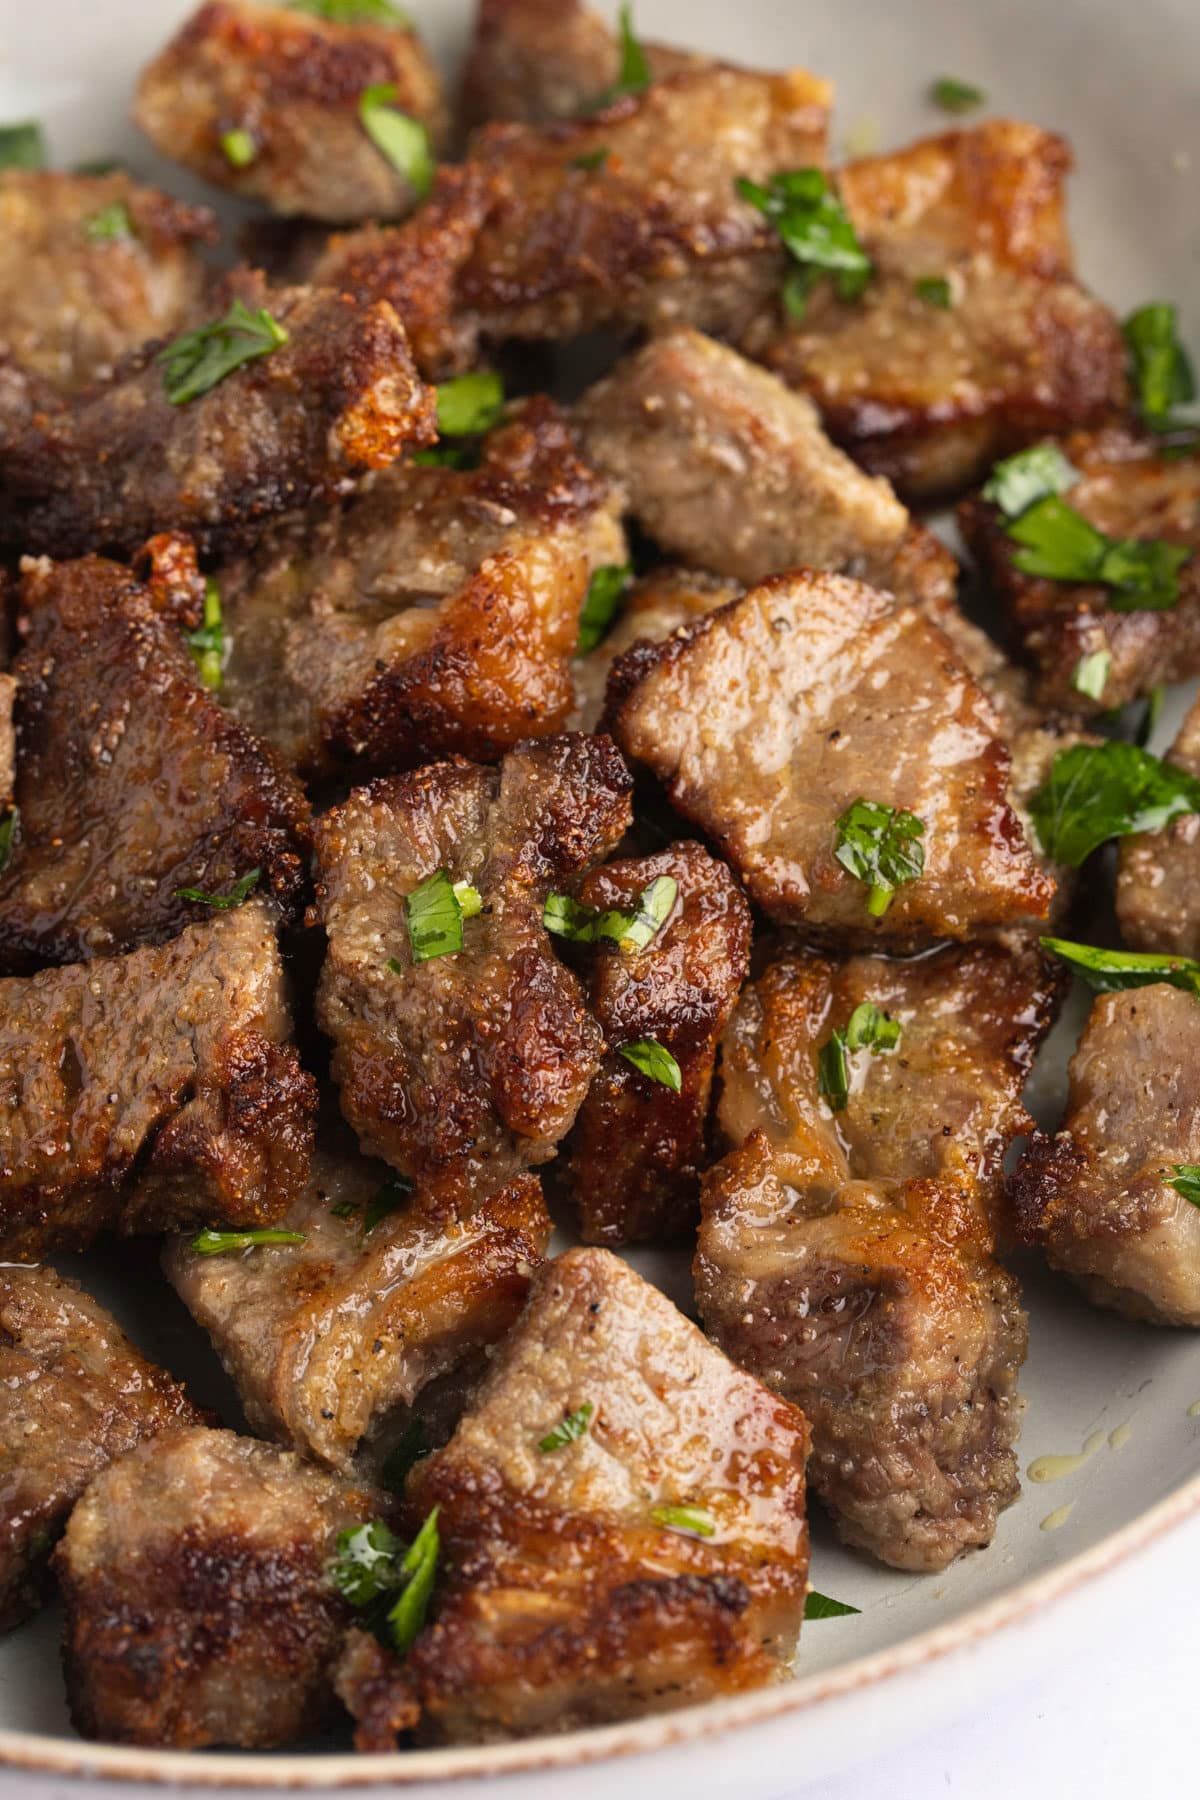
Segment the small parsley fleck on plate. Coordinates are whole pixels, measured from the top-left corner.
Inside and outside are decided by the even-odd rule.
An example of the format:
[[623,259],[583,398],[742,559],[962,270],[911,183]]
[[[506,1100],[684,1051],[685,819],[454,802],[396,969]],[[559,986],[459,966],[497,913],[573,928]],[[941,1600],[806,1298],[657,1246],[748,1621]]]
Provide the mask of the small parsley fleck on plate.
[[842,1616],[861,1614],[861,1609],[824,1595],[814,1590],[810,1590],[806,1598],[804,1617],[806,1621],[810,1621]]
[[330,1571],[333,1584],[348,1603],[366,1615],[364,1623],[399,1656],[406,1653],[424,1625],[435,1579],[440,1543],[437,1522],[439,1509],[435,1507],[427,1516],[411,1546],[405,1546],[384,1521],[378,1519],[340,1533]]
[[888,910],[897,888],[920,877],[925,867],[924,822],[911,812],[860,797],[836,820],[835,858],[849,873],[869,887],[867,910],[872,917],[880,917]]
[[708,1538],[715,1534],[716,1526],[711,1514],[705,1509],[690,1505],[664,1505],[653,1508],[650,1516],[654,1523],[664,1528]]
[[843,1111],[849,1102],[849,1054],[865,1048],[882,1054],[895,1048],[901,1036],[901,1026],[873,1002],[862,1002],[853,1011],[844,1028],[835,1028],[826,1043],[820,1047],[817,1057],[819,1095],[825,1099],[833,1112]]
[[1165,432],[1174,428],[1173,408],[1195,401],[1197,393],[1193,367],[1177,331],[1177,309],[1172,303],[1153,302],[1136,309],[1124,322],[1122,331],[1130,355],[1132,379],[1142,420],[1152,431]]
[[607,634],[619,613],[625,596],[633,578],[633,570],[627,565],[601,565],[592,572],[580,617],[576,654],[585,655],[595,648]]
[[461,437],[484,434],[493,428],[502,416],[505,404],[503,377],[494,371],[480,370],[439,384],[436,393],[438,434],[449,437]]
[[226,160],[233,169],[242,169],[248,167],[256,160],[258,148],[254,138],[249,131],[242,127],[234,127],[221,134],[219,141],[222,152]]
[[655,1039],[643,1039],[617,1047],[619,1054],[641,1073],[653,1081],[668,1088],[677,1093],[681,1092],[681,1070],[673,1054]]
[[[476,916],[481,910],[482,900],[476,889],[466,882],[452,883],[446,869],[439,869],[423,880],[404,900],[413,964],[460,952],[463,947],[463,919]],[[400,965],[390,958],[387,967],[394,973],[401,973]]]
[[1007,518],[1016,519],[1039,500],[1063,494],[1079,481],[1079,473],[1055,444],[1038,444],[996,463],[982,490],[982,498],[996,505]]
[[27,121],[0,126],[0,168],[12,168],[32,171],[45,169],[48,159],[45,138],[40,124],[35,121]]
[[304,1234],[282,1229],[259,1229],[240,1231],[208,1228],[200,1232],[191,1242],[191,1248],[200,1255],[213,1256],[271,1245],[302,1245],[306,1240]]
[[735,180],[738,196],[761,212],[774,226],[795,265],[785,283],[783,298],[786,310],[795,320],[803,317],[811,291],[824,274],[832,275],[838,297],[846,302],[860,298],[872,276],[874,265],[858,239],[854,224],[824,171],[814,167],[775,174],[766,187],[742,177]]
[[952,294],[951,285],[947,277],[929,276],[918,279],[914,285],[915,295],[927,304],[942,310],[949,310],[952,305]]
[[599,95],[586,110],[590,112],[602,110],[620,99],[644,92],[652,83],[652,72],[648,57],[635,32],[632,5],[625,3],[619,8],[619,31],[620,65],[616,81]]
[[1122,991],[1160,983],[1171,985],[1200,997],[1200,962],[1180,956],[1109,949],[1046,936],[1039,939],[1041,948],[1065,963],[1095,991],[1103,993]]
[[1200,1209],[1200,1164],[1173,1164],[1173,1174],[1166,1178],[1166,1184],[1174,1189],[1187,1201]]
[[290,10],[306,13],[340,24],[377,24],[399,29],[412,30],[412,20],[409,14],[390,0],[285,0]]
[[288,342],[288,332],[264,308],[251,312],[239,298],[234,300],[225,316],[180,336],[160,352],[157,360],[163,368],[164,390],[172,405],[184,405],[207,393],[241,366],[270,354]]
[[369,86],[360,97],[359,116],[364,129],[373,143],[419,198],[427,197],[433,185],[436,164],[428,131],[423,123],[395,107],[398,91],[394,84],[386,83]]
[[186,634],[186,640],[196,662],[201,681],[205,687],[215,691],[222,686],[226,641],[220,592],[214,580],[210,577],[206,579],[203,621],[200,626]]
[[1112,666],[1112,652],[1102,648],[1080,657],[1071,676],[1071,685],[1074,690],[1096,701],[1100,701]]
[[176,897],[208,906],[221,911],[232,910],[242,904],[259,883],[262,873],[261,869],[255,868],[241,877],[226,894],[220,895],[192,887],[186,887],[176,890]]
[[601,910],[578,902],[569,895],[553,892],[548,895],[543,910],[543,922],[547,930],[570,941],[592,943],[604,940],[615,942],[622,951],[643,950],[653,941],[673,910],[678,892],[678,884],[674,877],[660,876],[641,891],[635,911]]
[[541,1454],[551,1454],[582,1438],[588,1431],[594,1411],[592,1402],[586,1402],[563,1418],[560,1424],[540,1439],[538,1447]]
[[958,116],[984,105],[987,98],[986,92],[976,85],[953,77],[943,76],[934,80],[929,91],[931,101],[942,110]]
[[126,205],[117,199],[102,208],[87,221],[86,228],[87,237],[92,243],[130,240],[135,234],[131,216]]

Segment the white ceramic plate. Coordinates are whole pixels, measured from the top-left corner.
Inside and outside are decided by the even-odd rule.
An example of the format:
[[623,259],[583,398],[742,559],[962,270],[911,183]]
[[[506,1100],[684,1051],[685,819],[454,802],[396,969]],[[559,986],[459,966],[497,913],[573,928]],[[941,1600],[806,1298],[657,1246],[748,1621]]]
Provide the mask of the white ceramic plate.
[[[878,1707],[878,1684],[950,1651],[924,1704],[952,1706],[966,1647],[997,1626],[1020,1620],[1200,1504],[1200,1352],[1191,1335],[1157,1332],[1103,1316],[1031,1267],[1026,1292],[1033,1325],[1021,1462],[1095,1446],[1089,1460],[1053,1486],[1026,1481],[1021,1500],[1003,1516],[994,1546],[931,1578],[885,1572],[841,1550],[818,1521],[812,1562],[815,1585],[862,1608],[862,1614],[805,1628],[795,1683],[706,1708],[592,1733],[488,1750],[421,1752],[365,1760],[317,1746],[309,1753],[255,1757],[138,1752],[81,1744],[70,1735],[56,1662],[57,1620],[52,1611],[0,1644],[0,1792],[28,1795],[35,1770],[66,1800],[88,1779],[239,1792],[460,1783],[456,1800],[494,1773],[522,1771],[521,1790],[594,1795],[673,1780],[693,1793],[758,1792],[768,1769],[820,1774],[853,1757],[861,1741],[855,1721]],[[837,143],[872,135],[882,148],[944,124],[923,97],[931,77],[950,73],[985,85],[993,109],[1064,130],[1077,152],[1072,214],[1084,277],[1122,311],[1152,296],[1178,300],[1188,340],[1200,346],[1200,14],[1193,0],[1061,0],[1052,8],[1037,0],[805,0],[637,0],[639,30],[764,67],[803,63],[838,83]],[[0,0],[0,121],[38,115],[48,123],[56,162],[123,153],[136,168],[189,198],[199,187],[152,157],[126,120],[134,74],[188,9],[185,0]],[[226,1382],[145,1251],[143,1279],[129,1279],[141,1250],[110,1252],[107,1280],[87,1275],[148,1349],[234,1418]],[[1037,1076],[1033,1107],[1053,1123],[1080,1014],[1075,1008],[1056,1030]],[[452,64],[465,36],[469,0],[412,0],[435,48]],[[687,1304],[687,1273],[682,1261],[643,1255],[635,1260]],[[1168,743],[1184,699],[1174,695],[1154,747]],[[660,1752],[641,1776],[616,1752]],[[1045,1522],[1069,1507],[1056,1530]]]

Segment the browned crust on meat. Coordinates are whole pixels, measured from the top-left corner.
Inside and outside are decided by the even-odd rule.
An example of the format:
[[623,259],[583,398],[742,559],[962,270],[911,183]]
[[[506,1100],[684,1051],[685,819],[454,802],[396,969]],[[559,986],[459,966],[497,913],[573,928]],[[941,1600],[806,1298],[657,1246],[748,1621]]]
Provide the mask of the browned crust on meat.
[[[696,844],[682,843],[651,857],[605,865],[582,880],[577,897],[597,909],[635,910],[639,893],[664,875],[678,882],[678,896],[671,916],[646,950],[626,953],[606,944],[594,949],[588,981],[588,1001],[610,1046],[579,1113],[569,1144],[570,1185],[584,1241],[612,1245],[680,1236],[695,1224],[700,1176],[707,1159],[707,1124],[717,1043],[749,967],[750,909],[730,872]],[[674,1056],[682,1074],[679,1094],[636,1070],[616,1047],[652,1038]]]
[[[419,198],[407,180],[371,141],[359,120],[359,102],[369,87],[393,87],[397,109],[427,125],[436,145],[445,139],[447,122],[439,75],[414,31],[398,26],[338,22],[248,0],[212,0],[198,9],[141,76],[136,103],[136,120],[157,148],[219,187],[266,202],[279,212],[343,222],[375,216],[397,217]],[[232,164],[221,145],[224,134],[234,129],[249,133],[255,153],[245,167]]]
[[[1161,831],[1136,834],[1121,840],[1118,851],[1116,910],[1123,942],[1133,949],[1195,957],[1200,954],[1200,815],[1190,813],[1174,818]],[[1195,778],[1200,772],[1200,704],[1193,702],[1165,759]]]

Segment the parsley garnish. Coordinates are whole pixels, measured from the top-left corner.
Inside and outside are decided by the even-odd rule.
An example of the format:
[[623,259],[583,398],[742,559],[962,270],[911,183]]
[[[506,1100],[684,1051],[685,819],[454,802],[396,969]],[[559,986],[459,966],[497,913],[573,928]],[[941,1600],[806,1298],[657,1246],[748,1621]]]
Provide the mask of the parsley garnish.
[[0,167],[30,170],[39,170],[45,168],[48,160],[45,139],[40,124],[32,121],[0,126]]
[[87,238],[92,242],[105,242],[131,239],[135,234],[132,220],[125,203],[115,200],[101,209],[88,220],[86,226]]
[[668,1088],[677,1093],[681,1092],[681,1073],[679,1065],[673,1054],[655,1039],[643,1039],[617,1047],[619,1054],[641,1073],[653,1081]]
[[589,172],[593,172],[601,168],[607,160],[610,154],[608,146],[603,146],[592,152],[586,153],[572,159],[569,166],[573,169]]
[[363,1219],[363,1235],[367,1235],[383,1220],[406,1205],[413,1191],[413,1183],[409,1178],[398,1172],[392,1172],[380,1186],[365,1211]]
[[849,216],[822,170],[812,167],[773,175],[767,188],[740,176],[734,183],[741,199],[758,209],[774,226],[796,265],[784,283],[784,305],[792,318],[802,318],[811,291],[824,273],[833,274],[838,298],[847,301],[860,298],[871,277],[874,266],[862,246]]
[[1163,684],[1157,684],[1148,693],[1145,712],[1138,727],[1135,740],[1139,747],[1145,748],[1158,723],[1165,700],[1165,688]]
[[236,169],[246,168],[255,161],[258,153],[258,147],[254,138],[248,130],[242,127],[236,127],[222,133],[219,139],[220,147],[229,165]]
[[963,114],[985,104],[986,92],[976,85],[951,77],[942,76],[931,84],[929,92],[931,101],[941,109],[952,114]]
[[221,911],[231,910],[242,904],[259,883],[262,872],[260,868],[255,868],[241,877],[225,895],[211,893],[192,887],[186,887],[176,890],[176,896],[198,904],[203,904]]
[[592,572],[580,617],[576,654],[583,655],[594,649],[606,635],[621,609],[623,600],[633,578],[632,568],[628,565],[601,565]]
[[1141,418],[1152,431],[1170,431],[1176,422],[1172,418],[1173,407],[1196,399],[1195,375],[1190,360],[1177,335],[1177,309],[1173,304],[1154,302],[1138,308],[1125,320],[1122,329],[1131,360],[1131,376],[1136,390]]
[[395,84],[378,84],[367,88],[359,101],[359,116],[367,135],[419,198],[425,198],[432,188],[435,171],[435,161],[428,132],[424,124],[394,107],[398,92]]
[[674,877],[660,876],[639,894],[636,911],[602,910],[580,903],[567,894],[549,893],[544,906],[543,923],[548,931],[571,941],[589,943],[605,940],[616,942],[622,951],[645,949],[662,928],[674,907],[678,892],[678,884]]
[[1071,685],[1074,690],[1097,702],[1101,699],[1112,665],[1112,652],[1102,648],[1080,657],[1071,676]]
[[77,175],[95,177],[101,177],[123,170],[126,166],[121,160],[111,157],[86,160],[74,165],[72,172]]
[[652,72],[648,57],[634,30],[631,4],[622,4],[619,13],[619,33],[621,58],[617,80],[597,97],[586,110],[591,111],[602,110],[621,98],[642,93],[652,84]]
[[1037,502],[1007,526],[1008,536],[1020,546],[1013,554],[1014,567],[1030,576],[1058,581],[1098,583],[1111,589],[1111,607],[1118,612],[1170,609],[1178,600],[1178,573],[1193,553],[1190,547],[1159,540],[1111,539],[1060,498],[1051,496]]
[[687,1505],[664,1505],[653,1508],[650,1516],[655,1524],[671,1530],[693,1534],[702,1537],[710,1537],[715,1534],[716,1524],[709,1512],[701,1507]]
[[862,1002],[854,1009],[845,1028],[835,1028],[829,1040],[819,1049],[817,1058],[819,1095],[826,1100],[833,1112],[844,1110],[849,1101],[849,1071],[848,1054],[864,1048],[882,1054],[896,1047],[902,1027],[873,1002]]
[[505,404],[503,378],[493,371],[476,371],[439,385],[437,389],[437,425],[440,436],[461,437],[483,434],[492,429],[502,416]]
[[804,1615],[805,1621],[860,1614],[861,1609],[828,1597],[814,1590],[810,1590],[806,1598]]
[[19,809],[13,804],[7,810],[0,822],[0,871],[6,868],[11,857],[14,838],[19,820]]
[[183,405],[206,393],[241,366],[268,355],[288,341],[288,332],[263,308],[252,313],[240,299],[234,299],[227,314],[179,337],[160,352],[157,359],[164,369],[164,386],[168,400],[174,405]]
[[203,621],[199,627],[186,634],[186,640],[196,662],[201,680],[205,687],[214,690],[221,688],[226,644],[220,593],[215,581],[210,577],[206,579]]
[[[477,890],[466,882],[452,883],[446,869],[439,869],[422,881],[404,900],[413,963],[417,964],[443,956],[460,952],[463,947],[463,920],[478,915],[483,902]],[[401,973],[400,967],[392,958],[387,966],[394,973]]]
[[1200,1207],[1200,1164],[1174,1164],[1174,1174],[1166,1179],[1166,1185],[1170,1186],[1193,1206]]
[[1110,949],[1043,936],[1039,941],[1043,949],[1065,963],[1095,991],[1103,993],[1114,992],[1162,983],[1168,984],[1200,997],[1200,963],[1184,957]]
[[390,1492],[402,1492],[408,1475],[415,1464],[430,1454],[432,1449],[423,1420],[416,1415],[409,1420],[401,1437],[384,1459],[380,1469],[380,1481]]
[[1137,746],[1113,740],[1097,745],[1076,745],[1056,755],[1048,778],[1031,799],[1030,810],[1042,851],[1054,860],[1078,868],[1096,848],[1111,839],[1145,831],[1157,831],[1178,815],[1200,811],[1200,782]]
[[1033,446],[997,463],[982,490],[982,497],[996,505],[1007,518],[1015,519],[1040,500],[1059,495],[1073,487],[1079,479],[1079,473],[1055,444],[1044,443]]
[[595,1408],[591,1402],[586,1402],[570,1413],[551,1431],[539,1440],[538,1449],[543,1454],[551,1454],[582,1438],[588,1431]]
[[950,281],[944,277],[929,276],[918,279],[914,285],[914,290],[918,298],[937,309],[948,310],[952,307],[952,293]]
[[860,797],[837,819],[835,858],[849,873],[870,887],[866,910],[875,918],[885,914],[898,887],[920,877],[925,867],[924,821],[910,812]]
[[363,23],[378,24],[403,29],[412,29],[412,17],[390,0],[286,0],[289,9],[317,16],[336,23],[353,24]]
[[199,1233],[191,1242],[191,1249],[206,1257],[270,1245],[301,1245],[306,1241],[305,1234],[279,1229],[258,1229],[242,1231],[224,1231],[208,1228]]
[[378,1520],[342,1532],[337,1539],[337,1552],[330,1571],[334,1585],[351,1606],[369,1613],[369,1627],[400,1656],[406,1653],[424,1625],[433,1588],[440,1545],[437,1522],[439,1508],[435,1507],[425,1520],[411,1546],[404,1547],[384,1521]]

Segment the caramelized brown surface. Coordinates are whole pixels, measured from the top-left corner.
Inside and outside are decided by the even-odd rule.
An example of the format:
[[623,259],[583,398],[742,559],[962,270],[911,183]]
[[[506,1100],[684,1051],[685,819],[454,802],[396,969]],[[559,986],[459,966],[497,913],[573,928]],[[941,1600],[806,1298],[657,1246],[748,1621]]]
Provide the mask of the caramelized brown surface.
[[[277,212],[336,222],[403,215],[421,196],[365,132],[359,110],[361,98],[370,87],[393,87],[395,108],[426,125],[438,147],[446,136],[447,119],[439,76],[415,32],[397,16],[396,23],[341,22],[254,0],[207,0],[141,75],[134,116],[156,148],[214,185],[269,205]],[[254,154],[244,166],[236,166],[222,147],[222,137],[233,129],[248,133]]]
[[[433,1621],[401,1664],[354,1642],[339,1674],[339,1692],[357,1718],[360,1748],[390,1748],[399,1726],[415,1726],[422,1742],[486,1742],[668,1710],[777,1679],[787,1666],[803,1615],[808,1559],[803,1482],[808,1435],[802,1415],[732,1367],[660,1293],[605,1251],[576,1249],[539,1273],[524,1317],[497,1353],[479,1396],[446,1448],[416,1467],[407,1497],[414,1517],[438,1504],[443,1573]],[[699,1506],[713,1524],[708,1538],[673,1530],[651,1516],[661,1506]],[[546,1454],[540,1440],[586,1401],[594,1408],[588,1431],[576,1441]]]
[[[1162,830],[1125,837],[1119,844],[1116,907],[1123,943],[1135,950],[1182,955],[1194,958],[1200,956],[1200,814],[1188,813],[1171,820]],[[1166,759],[1192,777],[1200,777],[1200,700],[1190,707]]]

